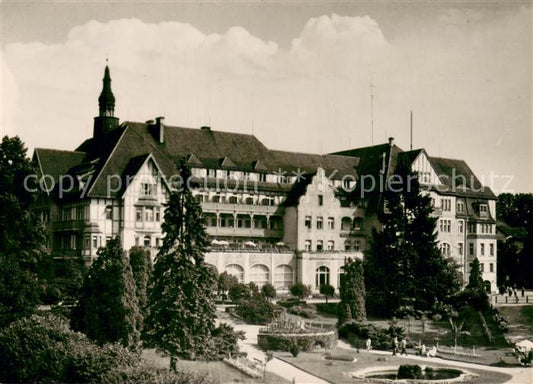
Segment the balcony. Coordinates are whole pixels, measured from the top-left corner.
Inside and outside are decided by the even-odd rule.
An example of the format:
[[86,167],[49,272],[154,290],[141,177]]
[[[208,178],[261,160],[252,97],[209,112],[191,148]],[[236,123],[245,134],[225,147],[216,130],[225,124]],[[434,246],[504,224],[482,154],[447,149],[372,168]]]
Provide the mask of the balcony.
[[224,203],[202,202],[201,205],[204,212],[223,212],[242,213],[253,214],[272,215],[280,211],[282,208],[278,206],[271,205],[267,205],[235,204]]
[[249,237],[282,237],[283,233],[282,230],[278,229],[251,228],[245,228],[223,227],[207,227],[207,233],[212,236]]
[[89,224],[89,222],[84,220],[69,220],[67,221],[58,221],[53,223],[52,226],[52,230],[55,231],[83,231],[85,227]]

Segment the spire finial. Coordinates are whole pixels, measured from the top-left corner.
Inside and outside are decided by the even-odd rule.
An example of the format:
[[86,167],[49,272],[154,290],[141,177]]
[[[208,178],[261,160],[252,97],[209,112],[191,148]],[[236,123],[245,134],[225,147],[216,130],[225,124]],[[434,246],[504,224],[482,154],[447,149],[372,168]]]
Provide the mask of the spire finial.
[[112,92],[111,87],[111,80],[109,68],[107,64],[108,60],[106,57],[106,64],[103,81],[103,88],[98,100],[99,102],[99,106],[100,116],[107,116],[112,117],[114,116],[115,98]]

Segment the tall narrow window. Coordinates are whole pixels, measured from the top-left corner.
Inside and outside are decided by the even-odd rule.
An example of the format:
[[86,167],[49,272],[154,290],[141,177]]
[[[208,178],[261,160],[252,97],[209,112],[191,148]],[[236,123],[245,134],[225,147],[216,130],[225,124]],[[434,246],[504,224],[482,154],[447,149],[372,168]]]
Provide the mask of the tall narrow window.
[[489,252],[490,252],[490,256],[494,256],[494,244],[490,244],[489,247],[490,247]]
[[323,229],[323,217],[319,216],[318,218],[317,216],[317,229]]
[[335,227],[335,221],[333,217],[329,217],[328,220],[328,228],[329,230],[333,230]]
[[319,206],[323,206],[323,195],[318,195],[318,204]]
[[311,216],[306,216],[305,219],[305,226],[307,229],[311,229],[312,224],[311,223]]
[[323,241],[321,240],[317,240],[317,252],[322,252],[323,250]]
[[311,251],[312,244],[311,240],[305,240],[305,251],[309,252],[310,251]]

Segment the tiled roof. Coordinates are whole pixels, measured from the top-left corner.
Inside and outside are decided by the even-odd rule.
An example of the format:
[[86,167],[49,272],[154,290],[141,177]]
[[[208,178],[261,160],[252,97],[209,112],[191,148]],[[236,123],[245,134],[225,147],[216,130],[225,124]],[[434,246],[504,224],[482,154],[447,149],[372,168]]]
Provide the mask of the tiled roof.
[[48,189],[53,186],[52,181],[56,186],[60,176],[67,174],[70,169],[82,163],[87,155],[85,152],[57,150],[52,149],[36,148],[34,154],[34,161],[37,161],[42,174],[51,176],[51,178],[47,176],[44,180]]
[[490,188],[482,185],[468,165],[462,160],[442,158],[432,157],[428,157],[429,161],[439,177],[440,181],[447,187],[447,190],[439,189],[440,193],[475,197],[475,196],[495,199],[496,197]]

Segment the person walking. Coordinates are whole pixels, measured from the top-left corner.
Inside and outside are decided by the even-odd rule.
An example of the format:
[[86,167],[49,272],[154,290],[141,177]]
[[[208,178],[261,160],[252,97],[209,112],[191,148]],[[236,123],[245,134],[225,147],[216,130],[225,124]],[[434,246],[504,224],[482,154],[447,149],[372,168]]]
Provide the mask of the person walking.
[[371,338],[369,338],[371,337],[367,338],[366,343],[366,350],[369,351],[371,350]]
[[396,355],[398,348],[398,338],[396,337],[394,337],[393,342],[392,351],[392,355]]
[[406,349],[407,345],[407,341],[406,341],[405,337],[401,339],[400,345],[401,349],[400,354],[401,355],[403,354],[408,355]]

